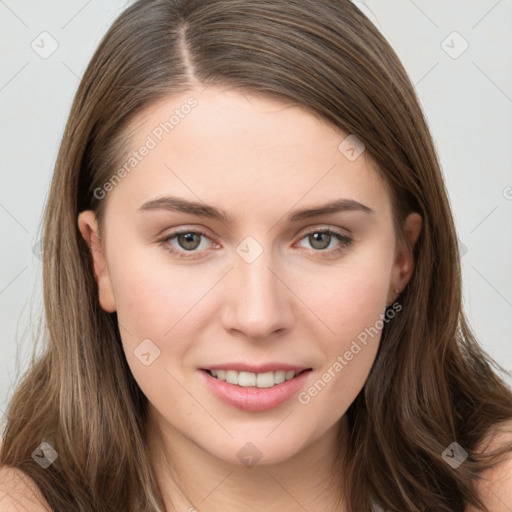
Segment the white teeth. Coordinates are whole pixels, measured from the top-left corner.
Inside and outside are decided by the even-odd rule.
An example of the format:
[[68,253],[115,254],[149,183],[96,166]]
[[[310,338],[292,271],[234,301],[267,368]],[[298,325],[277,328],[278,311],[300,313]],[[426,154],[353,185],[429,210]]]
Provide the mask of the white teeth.
[[238,372],[233,370],[229,370],[227,371],[226,372],[226,382],[237,385],[238,383]]
[[268,388],[274,386],[275,384],[274,372],[265,372],[267,373],[263,373],[257,374],[256,381],[256,383],[257,387],[262,388]]
[[296,372],[292,370],[290,371],[286,371],[280,370],[275,372],[255,373],[242,371],[241,373],[233,370],[211,370],[210,373],[215,377],[220,380],[243,387],[248,387],[269,388],[289,380],[296,376]]
[[279,384],[285,381],[286,379],[286,372],[284,371],[276,371],[275,374],[274,378],[275,384]]
[[240,372],[238,376],[238,385],[241,386],[245,387],[252,386],[256,386],[257,379],[256,374],[248,372]]

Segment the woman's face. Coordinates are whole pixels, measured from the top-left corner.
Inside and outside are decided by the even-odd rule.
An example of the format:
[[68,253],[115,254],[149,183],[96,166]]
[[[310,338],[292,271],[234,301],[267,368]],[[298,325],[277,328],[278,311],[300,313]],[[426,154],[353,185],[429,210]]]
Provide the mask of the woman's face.
[[[216,87],[171,96],[137,118],[122,172],[94,193],[107,202],[100,246],[92,211],[80,214],[80,230],[91,246],[103,309],[117,312],[124,350],[134,378],[151,403],[160,425],[172,438],[186,438],[211,455],[238,464],[246,462],[248,455],[262,464],[285,460],[334,429],[365,383],[377,351],[386,307],[396,299],[395,289],[403,290],[412,271],[411,253],[396,248],[389,195],[356,140],[326,124],[303,108]],[[414,243],[421,225],[416,213],[408,218],[409,239]],[[206,370],[217,370],[226,383]]]

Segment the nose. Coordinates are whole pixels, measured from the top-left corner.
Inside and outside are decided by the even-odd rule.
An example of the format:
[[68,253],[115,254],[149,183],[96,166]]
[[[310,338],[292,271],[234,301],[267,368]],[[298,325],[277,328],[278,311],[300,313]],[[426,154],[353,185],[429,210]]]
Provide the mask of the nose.
[[294,295],[287,285],[286,272],[283,266],[278,265],[272,256],[270,250],[265,250],[255,261],[248,263],[242,258],[235,254],[234,267],[227,277],[229,281],[225,306],[222,313],[222,321],[225,329],[242,334],[251,339],[260,341],[272,339],[289,331],[293,325],[294,319],[293,309]]

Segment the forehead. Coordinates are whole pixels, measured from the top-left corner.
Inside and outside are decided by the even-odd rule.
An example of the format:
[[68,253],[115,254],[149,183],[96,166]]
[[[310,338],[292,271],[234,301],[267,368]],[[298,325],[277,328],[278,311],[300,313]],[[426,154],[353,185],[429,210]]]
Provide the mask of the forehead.
[[300,202],[300,206],[341,198],[354,199],[377,210],[389,210],[389,198],[380,177],[372,168],[365,152],[356,158],[346,152],[348,134],[328,123],[305,108],[272,98],[213,87],[172,95],[148,108],[133,121],[129,129],[128,149],[121,159],[119,169],[124,168],[123,177],[109,194],[109,202],[136,209],[148,200],[167,193],[199,201],[216,204],[226,210],[229,205],[251,215],[265,207],[275,211],[287,209]]

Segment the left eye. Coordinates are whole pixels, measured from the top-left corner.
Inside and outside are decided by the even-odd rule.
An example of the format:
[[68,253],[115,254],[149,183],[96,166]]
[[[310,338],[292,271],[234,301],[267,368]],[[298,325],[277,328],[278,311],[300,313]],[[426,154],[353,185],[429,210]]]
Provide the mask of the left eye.
[[[161,242],[170,252],[174,253],[179,257],[189,257],[188,255],[184,255],[182,251],[189,252],[199,252],[195,250],[199,248],[202,242],[201,238],[208,239],[207,235],[205,233],[198,231],[183,231],[172,233],[161,240]],[[178,250],[172,242],[175,238],[178,244]],[[201,249],[205,249],[202,246]]]
[[[302,240],[307,238],[308,241],[314,249],[318,251],[335,252],[341,250],[345,247],[351,245],[352,239],[347,235],[328,229],[320,230],[309,232],[303,236]],[[337,241],[340,243],[334,247],[329,247],[333,241]]]
[[[172,233],[159,240],[160,244],[177,257],[180,258],[192,258],[203,249],[207,247],[200,247],[204,239],[212,241],[203,231],[182,231]],[[314,251],[329,254],[337,253],[341,251],[352,244],[352,238],[342,233],[328,229],[312,231],[303,235],[300,240],[307,239]],[[336,241],[340,242],[333,247],[331,243]],[[178,244],[173,243],[174,239]]]

